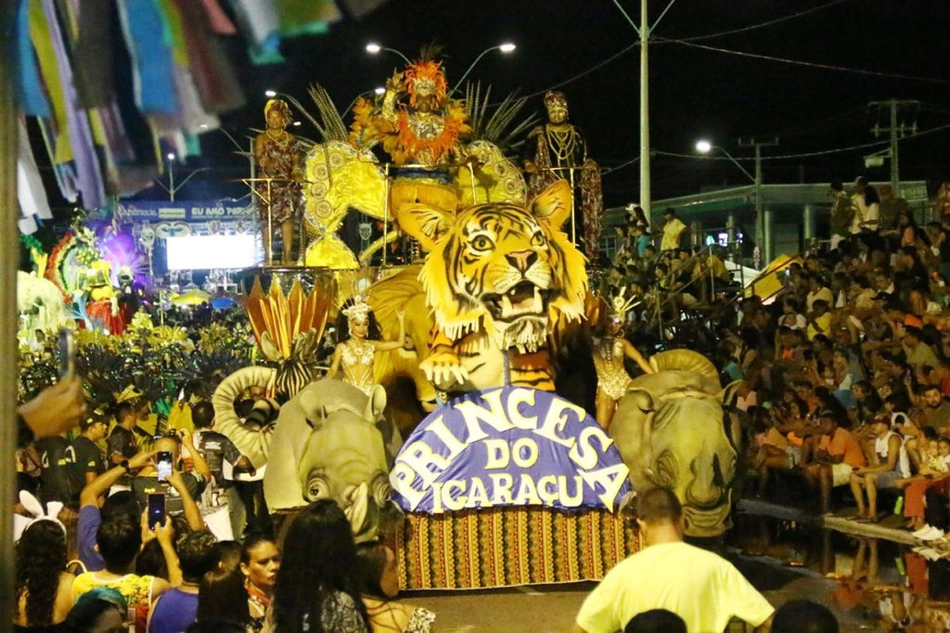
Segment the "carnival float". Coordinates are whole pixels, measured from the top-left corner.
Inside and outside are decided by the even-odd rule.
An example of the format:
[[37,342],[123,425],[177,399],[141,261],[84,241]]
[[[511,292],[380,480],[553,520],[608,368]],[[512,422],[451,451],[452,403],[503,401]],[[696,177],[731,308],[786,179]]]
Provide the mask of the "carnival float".
[[[45,361],[35,338],[66,323],[80,324],[80,365],[95,400],[141,396],[162,403],[155,425],[176,426],[175,409],[194,394],[212,398],[219,429],[259,468],[266,466],[263,488],[270,512],[285,518],[316,499],[333,498],[345,511],[358,541],[389,539],[395,546],[401,585],[410,589],[490,587],[596,579],[638,547],[637,532],[622,510],[637,492],[656,485],[673,488],[684,502],[692,536],[718,536],[729,526],[730,488],[736,469],[735,423],[722,406],[730,397],[709,360],[686,349],[644,356],[622,335],[627,299],[592,292],[588,262],[596,261],[602,214],[598,171],[579,129],[567,121],[567,98],[555,91],[545,96],[546,122],[522,115],[528,100],[511,96],[492,107],[489,90],[470,84],[463,98],[449,88],[440,62],[424,56],[390,77],[382,95],[356,100],[348,126],[323,88],[311,87],[311,108],[292,98],[267,102],[264,128],[253,141],[257,173],[246,180],[254,199],[250,209],[216,214],[198,227],[142,221],[133,211],[112,224],[131,224],[132,249],[117,247],[126,232],[78,226],[48,258],[34,252],[35,271],[21,282],[22,346],[31,353],[35,383]],[[221,230],[221,219],[261,227],[264,265],[238,274],[247,325],[210,325],[191,337],[163,322],[172,302],[203,291],[184,285],[150,303],[142,297],[157,232]],[[292,106],[314,123],[322,138],[308,141],[288,132]],[[363,219],[359,253],[339,234],[345,219],[353,213]],[[254,395],[254,416],[238,411],[236,403]],[[144,361],[147,372],[128,369]]]

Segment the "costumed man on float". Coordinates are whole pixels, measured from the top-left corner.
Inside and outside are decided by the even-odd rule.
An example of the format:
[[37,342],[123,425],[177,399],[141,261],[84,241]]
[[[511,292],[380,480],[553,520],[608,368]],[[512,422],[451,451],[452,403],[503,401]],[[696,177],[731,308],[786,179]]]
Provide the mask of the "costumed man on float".
[[403,205],[421,203],[448,210],[457,209],[460,194],[453,183],[454,169],[463,162],[461,138],[471,131],[463,103],[448,97],[447,81],[440,63],[427,59],[423,59],[410,63],[404,72],[396,72],[387,84],[380,109],[376,109],[371,101],[361,98],[354,107],[354,120],[351,130],[351,141],[358,146],[365,146],[377,141],[389,157],[391,182],[389,203],[392,216],[398,218]]
[[292,118],[288,104],[280,99],[270,99],[265,106],[266,129],[254,139],[254,158],[260,170],[260,177],[268,180],[255,182],[255,190],[261,201],[261,224],[264,237],[265,259],[269,265],[272,261],[274,228],[279,226],[282,240],[282,264],[293,264],[292,251],[294,232],[298,222],[301,205],[301,191],[303,152],[298,140],[284,128],[291,123]]
[[568,103],[564,93],[557,91],[550,91],[545,94],[544,103],[547,112],[548,122],[533,129],[525,145],[527,152],[524,164],[528,176],[529,198],[538,195],[558,179],[568,180],[574,193],[571,221],[568,232],[573,242],[583,245],[583,251],[591,262],[597,262],[598,243],[603,221],[603,207],[599,166],[588,155],[588,147],[583,135],[577,127],[568,122]]

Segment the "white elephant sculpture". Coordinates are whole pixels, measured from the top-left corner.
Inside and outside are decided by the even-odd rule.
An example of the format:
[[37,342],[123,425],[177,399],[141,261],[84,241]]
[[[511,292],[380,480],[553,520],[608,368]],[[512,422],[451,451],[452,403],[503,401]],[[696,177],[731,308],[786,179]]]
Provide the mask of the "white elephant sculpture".
[[655,355],[650,362],[657,373],[642,375],[633,380],[619,402],[609,432],[630,471],[630,480],[637,492],[660,486],[672,489],[682,502],[687,521],[687,534],[700,537],[718,536],[731,526],[731,487],[736,471],[737,448],[729,438],[738,438],[737,420],[724,417],[722,397],[733,393],[732,385],[723,392],[715,367],[704,356],[688,350],[673,350]]

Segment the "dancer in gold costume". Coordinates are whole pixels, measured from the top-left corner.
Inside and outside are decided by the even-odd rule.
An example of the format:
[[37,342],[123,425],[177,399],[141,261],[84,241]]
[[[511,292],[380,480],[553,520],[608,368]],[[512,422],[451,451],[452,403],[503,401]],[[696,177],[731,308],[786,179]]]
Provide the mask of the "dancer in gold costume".
[[594,363],[597,373],[598,383],[596,399],[596,419],[605,429],[609,428],[618,402],[625,393],[632,378],[627,372],[624,366],[624,359],[628,358],[636,363],[644,373],[655,373],[645,357],[627,340],[623,336],[622,329],[626,312],[632,301],[624,301],[622,293],[612,301],[612,310],[603,323],[604,335],[594,339]]
[[404,347],[406,339],[405,334],[405,312],[397,312],[399,330],[396,341],[379,340],[379,331],[371,308],[362,295],[357,295],[349,305],[341,310],[345,320],[339,329],[341,337],[346,339],[336,345],[331,366],[325,377],[332,378],[341,372],[343,380],[355,386],[369,395],[375,383],[375,352],[396,350]]

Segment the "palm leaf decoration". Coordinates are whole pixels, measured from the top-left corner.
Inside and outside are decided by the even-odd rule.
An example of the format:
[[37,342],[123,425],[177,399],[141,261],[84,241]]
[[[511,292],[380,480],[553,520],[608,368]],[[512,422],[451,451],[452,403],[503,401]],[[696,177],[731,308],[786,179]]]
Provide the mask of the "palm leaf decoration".
[[497,105],[490,104],[491,86],[482,92],[481,81],[466,83],[465,96],[466,111],[472,131],[471,136],[472,140],[484,140],[494,144],[507,154],[511,154],[523,144],[525,134],[541,121],[536,113],[515,122],[527,103],[527,98],[517,96],[517,92],[509,94]]
[[[314,125],[324,142],[337,141],[347,142],[349,135],[348,129],[327,90],[321,84],[311,84],[308,89],[308,93],[316,108],[315,113],[311,113],[300,101],[288,94],[283,97],[288,101],[308,120]],[[305,145],[313,145],[313,143],[297,137]]]

